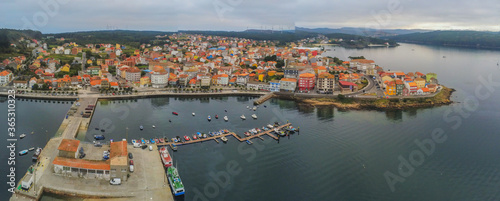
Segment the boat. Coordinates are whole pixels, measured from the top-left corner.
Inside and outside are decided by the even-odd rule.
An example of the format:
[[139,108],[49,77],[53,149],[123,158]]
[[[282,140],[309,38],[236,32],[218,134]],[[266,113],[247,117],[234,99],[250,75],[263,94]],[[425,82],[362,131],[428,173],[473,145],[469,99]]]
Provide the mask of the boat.
[[19,152],[19,154],[20,156],[25,155],[28,153],[28,150],[23,150]]
[[218,115],[215,115],[215,118],[218,119]]
[[22,139],[27,135],[23,133],[22,135],[21,133],[20,137],[19,135],[20,139]]
[[146,144],[145,140],[142,138],[141,140],[142,144]]
[[224,111],[227,112],[227,110]]
[[188,136],[184,136],[184,139],[187,141],[191,140],[190,139],[190,137]]
[[143,126],[141,124],[139,128],[141,129],[139,130],[143,130]]
[[159,143],[159,139],[158,138],[154,138],[155,143],[158,144]]
[[177,142],[178,142],[177,138],[172,138],[171,141],[176,143]]
[[177,151],[177,146],[175,144],[171,144],[169,145],[170,147],[173,151]]
[[247,118],[243,115],[241,115],[240,118],[244,120]]
[[101,132],[105,132],[105,130],[103,129],[101,129]]
[[172,112],[173,115],[178,115],[178,113],[176,112]]
[[270,124],[268,124],[267,127],[271,129],[274,127]]
[[150,143],[152,144],[156,143],[155,142],[153,138],[150,138]]
[[32,151],[36,148],[32,147],[27,150]]
[[204,133],[203,136],[203,138],[207,138],[207,134]]
[[152,128],[155,128],[155,125],[152,125]]
[[250,145],[254,143],[253,142],[249,140],[246,140],[246,143]]
[[192,116],[195,116],[195,113],[193,111]]
[[95,130],[99,130],[100,129],[96,127]]
[[193,140],[197,140],[198,138],[196,134],[194,135],[193,136]]
[[97,140],[104,140],[105,138],[105,136],[103,135],[94,135],[94,139]]
[[172,166],[172,159],[169,154],[167,149],[165,147],[161,147],[160,151],[158,152],[160,152],[160,156],[163,164],[165,165],[163,166],[167,168],[171,166]]
[[169,121],[170,122],[171,122],[170,118]]
[[165,139],[163,138],[159,138],[159,142],[161,143],[165,143]]
[[226,116],[225,115],[223,119],[226,121],[228,121],[228,117]]
[[170,186],[175,197],[176,196],[184,195],[185,193],[184,187],[177,170],[176,167],[172,166],[169,166],[167,170],[167,175]]
[[252,135],[248,132],[244,132],[244,135],[248,137],[248,136]]
[[247,106],[247,110],[248,109],[251,107]]
[[34,134],[34,131],[32,131],[31,134]]
[[211,116],[209,114],[207,118],[209,122],[210,120],[211,122]]
[[251,109],[254,111],[256,111],[257,107],[255,106]]
[[39,157],[41,153],[42,149],[43,148],[37,148],[37,149],[33,155],[32,158],[34,160],[38,160]]
[[257,119],[257,115],[256,114],[252,114],[251,116],[253,119]]
[[222,136],[220,139],[224,142],[226,143],[228,140],[225,136]]
[[264,105],[265,108],[268,108],[266,107],[268,106]]
[[201,132],[197,132],[197,135],[200,139],[202,137],[202,133]]

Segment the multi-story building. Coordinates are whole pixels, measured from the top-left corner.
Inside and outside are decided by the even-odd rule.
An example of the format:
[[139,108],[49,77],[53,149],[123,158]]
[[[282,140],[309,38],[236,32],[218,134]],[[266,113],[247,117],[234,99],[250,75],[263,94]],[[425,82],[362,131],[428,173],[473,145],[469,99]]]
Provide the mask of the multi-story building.
[[304,73],[299,75],[298,86],[299,93],[300,92],[308,92],[314,89],[315,85],[315,80],[316,78],[314,74],[310,73]]
[[297,83],[297,79],[293,78],[282,78],[280,81],[280,90],[286,91],[289,92],[294,92],[296,89]]
[[319,75],[317,81],[317,88],[320,93],[333,93],[335,86],[335,76],[329,73],[325,72],[320,74]]

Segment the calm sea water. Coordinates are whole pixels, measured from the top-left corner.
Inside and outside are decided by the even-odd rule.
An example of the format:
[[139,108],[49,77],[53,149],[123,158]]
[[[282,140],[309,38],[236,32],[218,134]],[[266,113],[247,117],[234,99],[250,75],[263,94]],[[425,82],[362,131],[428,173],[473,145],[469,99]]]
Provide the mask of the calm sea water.
[[[357,56],[364,55],[386,69],[437,73],[440,83],[458,90],[453,95],[454,105],[435,108],[400,111],[341,111],[328,107],[312,107],[285,100],[274,99],[267,102],[255,112],[245,108],[253,103],[253,97],[185,98],[157,98],[133,100],[100,101],[90,127],[88,137],[80,136],[82,140],[90,141],[95,127],[104,128],[106,137],[115,139],[128,138],[149,138],[163,136],[169,137],[191,135],[199,131],[206,132],[225,128],[239,133],[277,121],[284,122],[289,121],[301,129],[300,135],[295,134],[289,139],[284,137],[278,142],[264,135],[264,142],[255,138],[253,146],[237,142],[232,136],[227,144],[218,144],[212,141],[179,147],[179,151],[172,154],[186,188],[185,200],[411,200],[499,200],[500,176],[500,158],[496,156],[500,151],[499,110],[500,87],[481,88],[478,98],[475,90],[482,85],[481,77],[500,82],[500,72],[497,63],[500,59],[500,52],[494,51],[403,44],[399,47],[356,50],[347,50],[336,47],[323,55],[337,56],[344,60],[351,55]],[[42,126],[54,134],[70,104],[38,103],[18,101],[18,119],[25,122],[20,128],[27,127],[26,132]],[[429,141],[435,128],[441,131],[448,137],[442,143],[436,144],[433,152],[428,155],[417,155],[422,151],[414,141]],[[22,140],[26,147],[45,145],[42,136],[35,134]],[[398,176],[400,182],[395,183],[393,192],[384,175],[387,171]],[[413,162],[411,173],[406,167],[399,168],[401,162],[399,158]],[[23,173],[30,161],[29,156],[19,159],[26,167],[19,166]],[[220,120],[207,121],[207,116],[220,115]],[[259,115],[257,120],[249,119],[252,113]],[[6,110],[6,103],[0,103],[1,112]],[[238,118],[242,113],[249,118],[244,121]],[[230,118],[229,123],[222,120],[224,114]],[[4,151],[1,160],[8,160]],[[43,200],[50,200],[55,198],[47,196]],[[180,116],[174,116],[171,112],[178,112]],[[142,131],[138,130],[140,125],[146,128]],[[0,121],[6,121],[6,117],[0,117]]]

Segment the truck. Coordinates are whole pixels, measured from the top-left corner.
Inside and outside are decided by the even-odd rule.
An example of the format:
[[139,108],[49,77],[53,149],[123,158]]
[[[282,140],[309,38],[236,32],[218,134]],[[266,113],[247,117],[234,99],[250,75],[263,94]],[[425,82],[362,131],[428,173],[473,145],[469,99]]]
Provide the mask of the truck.
[[25,190],[29,190],[32,184],[33,184],[33,180],[34,180],[33,174],[27,174],[23,179],[23,181],[21,183],[21,188]]

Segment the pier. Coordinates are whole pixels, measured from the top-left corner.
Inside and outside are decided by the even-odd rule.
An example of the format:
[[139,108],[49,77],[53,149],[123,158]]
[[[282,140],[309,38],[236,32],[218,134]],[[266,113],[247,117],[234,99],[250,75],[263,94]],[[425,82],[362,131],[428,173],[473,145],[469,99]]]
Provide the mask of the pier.
[[259,105],[276,96],[275,95],[274,93],[269,93],[265,95],[260,97],[260,98],[255,101],[254,100],[254,105]]
[[[237,134],[233,132],[230,132],[215,136],[213,136],[205,138],[201,138],[196,140],[192,140],[180,142],[174,142],[156,143],[157,146],[168,146],[171,144],[178,146],[182,145],[186,145],[196,143],[207,141],[214,140],[218,143],[218,138],[229,136],[233,136],[235,138],[240,142],[244,142],[251,139],[258,138],[262,140],[265,140],[260,136],[267,135],[275,140],[279,140],[279,136],[277,136],[271,133],[272,131],[273,133],[274,129],[270,129],[270,130],[263,131],[259,133],[246,137],[242,138]],[[279,129],[277,130],[293,125],[290,123],[288,123],[275,128]]]

